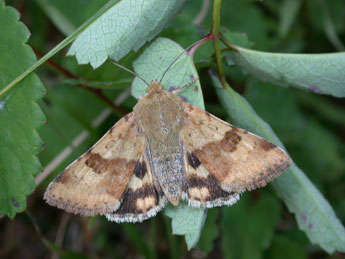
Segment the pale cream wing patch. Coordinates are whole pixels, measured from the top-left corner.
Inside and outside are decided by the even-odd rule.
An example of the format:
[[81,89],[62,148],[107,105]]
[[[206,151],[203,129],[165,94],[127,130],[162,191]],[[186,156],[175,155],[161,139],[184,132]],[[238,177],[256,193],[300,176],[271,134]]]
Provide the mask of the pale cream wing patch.
[[185,119],[183,128],[180,132],[180,136],[183,142],[192,153],[211,174],[220,182],[222,187],[225,191],[237,193],[265,186],[267,182],[272,180],[290,166],[291,160],[283,150],[266,140],[256,135],[231,125],[225,122],[197,107],[184,102],[184,111]]
[[167,200],[160,188],[157,190],[155,186],[160,187],[157,183],[155,185],[150,166],[150,164],[144,154],[137,163],[136,168],[126,189],[123,195],[120,207],[115,212],[106,215],[108,220],[118,222],[141,222],[156,215],[167,204]]
[[228,192],[222,189],[220,182],[216,178],[215,176],[210,173],[193,153],[190,149],[188,152],[187,150],[185,155],[186,173],[186,187],[183,194],[182,198],[188,201],[189,205],[193,207],[200,207],[209,208],[217,206],[229,205],[233,204],[239,200],[239,194],[234,192]]
[[74,213],[88,216],[100,214],[101,215],[113,212],[119,208],[122,195],[128,184],[135,169],[137,163],[144,152],[145,141],[138,131],[134,121],[133,113],[127,115],[120,120],[87,152],[81,156],[70,165],[50,183],[44,195],[44,199],[51,205],[65,210]]

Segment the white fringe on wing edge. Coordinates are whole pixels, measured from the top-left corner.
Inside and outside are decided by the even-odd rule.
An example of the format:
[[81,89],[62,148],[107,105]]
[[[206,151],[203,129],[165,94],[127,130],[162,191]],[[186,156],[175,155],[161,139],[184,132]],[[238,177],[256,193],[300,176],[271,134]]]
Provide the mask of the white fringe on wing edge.
[[154,216],[162,209],[166,206],[167,202],[167,201],[166,197],[162,197],[159,202],[159,204],[157,207],[153,208],[146,213],[144,214],[123,214],[125,215],[116,214],[116,212],[115,212],[112,214],[107,214],[105,215],[108,220],[111,221],[118,222],[116,223],[130,222],[132,223],[141,222]]

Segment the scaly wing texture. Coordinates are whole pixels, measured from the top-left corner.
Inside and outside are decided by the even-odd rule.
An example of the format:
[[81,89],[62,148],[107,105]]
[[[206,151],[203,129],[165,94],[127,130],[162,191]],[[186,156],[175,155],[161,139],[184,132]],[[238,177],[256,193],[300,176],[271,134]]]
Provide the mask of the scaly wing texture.
[[183,194],[183,199],[188,200],[189,205],[193,207],[204,207],[209,208],[217,206],[227,205],[231,205],[235,203],[239,198],[239,193],[230,192],[223,190],[219,181],[210,173],[193,153],[190,149],[188,152],[187,150],[185,156],[186,170],[186,189]]
[[137,163],[144,152],[145,140],[138,132],[133,118],[133,114],[128,114],[114,125],[91,149],[76,160],[61,173],[54,181],[50,183],[44,195],[44,199],[51,205],[65,210],[74,213],[88,216],[100,214],[101,215],[113,212],[119,208],[122,195],[126,188],[136,167]]
[[107,219],[111,221],[120,222],[140,222],[154,216],[167,204],[167,200],[162,191],[156,189],[157,183],[155,185],[153,178],[149,163],[144,154],[137,164],[132,177],[123,196],[119,209],[112,213],[106,215]]
[[281,148],[258,136],[233,126],[198,108],[187,103],[184,103],[185,124],[180,132],[180,136],[192,155],[198,159],[201,163],[220,183],[222,188],[230,193],[237,193],[265,186],[267,182],[272,180],[290,166],[291,160]]

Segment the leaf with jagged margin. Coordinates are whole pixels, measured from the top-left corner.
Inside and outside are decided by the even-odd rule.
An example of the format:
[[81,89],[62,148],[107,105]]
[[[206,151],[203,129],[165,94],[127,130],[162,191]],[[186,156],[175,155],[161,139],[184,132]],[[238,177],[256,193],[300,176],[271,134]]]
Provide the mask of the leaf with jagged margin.
[[[19,83],[17,87],[0,98],[0,188],[1,192],[0,199],[0,214],[6,214],[13,219],[15,214],[24,210],[26,206],[26,195],[31,194],[35,187],[34,176],[41,171],[41,165],[36,155],[43,149],[43,144],[36,130],[45,122],[44,116],[36,101],[44,96],[45,90],[43,85],[35,74],[31,74],[26,79]],[[0,91],[17,76],[33,64],[36,60],[34,53],[30,47],[25,43],[29,37],[30,33],[26,27],[19,21],[19,14],[15,9],[5,6],[4,1],[0,1],[0,29],[1,33],[0,48]]]
[[[337,217],[334,211],[328,202],[319,191],[298,167],[294,162],[280,177],[279,175],[272,183],[278,193],[282,198],[290,211],[295,214],[296,219],[300,229],[304,231],[313,244],[317,244],[322,248],[329,253],[336,251],[345,252],[345,229]],[[215,74],[211,74],[212,79],[215,86],[217,94],[222,104],[236,125],[261,136],[269,140],[284,149],[284,147],[269,125],[259,117],[246,100],[227,85],[224,89]]]
[[226,54],[226,59],[230,65],[236,64],[245,72],[254,76],[264,81],[268,81],[283,86],[291,86],[321,94],[328,94],[337,97],[345,97],[345,75],[344,71],[345,65],[345,52],[325,54],[288,54],[257,51],[236,46],[234,46],[235,50]]
[[[170,39],[164,38],[157,38],[152,44],[151,43],[133,64],[136,73],[148,82],[155,80],[159,81],[164,73],[176,58],[181,55],[175,63],[169,69],[163,79],[162,84],[167,90],[174,90],[184,86],[189,86],[177,94],[188,102],[201,108],[204,108],[204,103],[200,83],[197,79],[198,75],[193,62],[192,56],[186,54],[180,55],[185,52],[182,47]],[[185,239],[189,250],[197,244],[206,214],[204,213],[204,209],[194,208],[190,208],[184,204],[174,208],[168,208],[165,213],[172,218],[172,228],[174,234],[185,235]],[[132,95],[137,98],[145,94],[147,86],[142,80],[137,77],[133,80],[132,89]],[[188,214],[188,220],[183,221]]]
[[117,61],[127,54],[131,50],[137,51],[145,42],[151,39],[161,31],[175,17],[185,4],[186,0],[163,1],[159,0],[122,0],[116,4],[101,16],[79,35],[72,45],[68,52],[68,55],[75,55],[80,64],[85,64],[90,63],[95,69],[102,64],[110,57]]
[[206,219],[207,215],[207,210],[202,209],[198,208],[189,207],[186,202],[180,202],[179,206],[175,207],[169,204],[165,211],[165,215],[172,218],[172,230],[173,234],[178,235],[184,235],[186,242],[188,250],[194,248],[197,244],[199,240],[202,228]]

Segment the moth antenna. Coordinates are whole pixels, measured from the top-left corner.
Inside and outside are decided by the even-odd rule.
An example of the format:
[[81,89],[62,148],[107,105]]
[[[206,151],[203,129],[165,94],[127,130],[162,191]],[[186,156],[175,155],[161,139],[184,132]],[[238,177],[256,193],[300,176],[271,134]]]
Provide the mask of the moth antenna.
[[168,71],[181,56],[190,49],[199,44],[205,41],[204,37],[203,39],[200,40],[192,44],[183,50],[183,52],[179,54],[167,68],[163,74],[159,82],[160,85],[165,76]]
[[130,73],[136,77],[138,77],[140,79],[149,86],[150,84],[144,79],[136,73],[125,67],[114,61],[112,63],[117,66]]
[[179,54],[167,68],[163,74],[159,82],[160,85],[165,76],[168,71],[177,60],[185,53],[186,49],[184,49],[182,53]]

